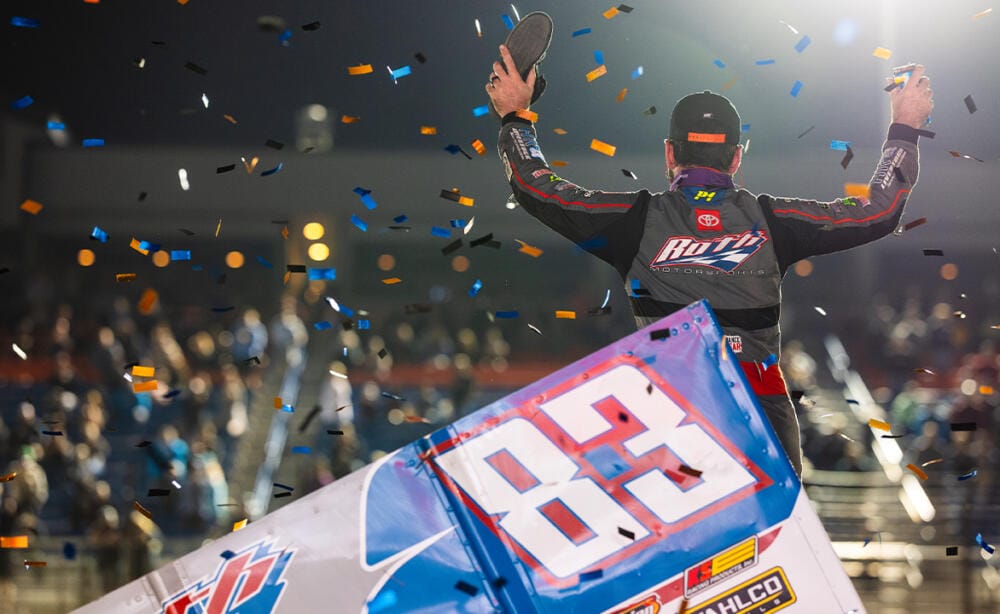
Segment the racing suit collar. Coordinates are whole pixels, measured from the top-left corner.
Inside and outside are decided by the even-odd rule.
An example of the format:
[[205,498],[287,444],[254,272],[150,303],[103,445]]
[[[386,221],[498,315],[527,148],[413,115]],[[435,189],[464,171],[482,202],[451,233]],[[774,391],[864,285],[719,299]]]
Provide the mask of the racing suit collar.
[[736,189],[731,176],[725,173],[711,168],[698,166],[699,167],[691,167],[681,170],[670,185],[668,191],[674,191],[679,187],[688,186],[722,187],[730,189]]

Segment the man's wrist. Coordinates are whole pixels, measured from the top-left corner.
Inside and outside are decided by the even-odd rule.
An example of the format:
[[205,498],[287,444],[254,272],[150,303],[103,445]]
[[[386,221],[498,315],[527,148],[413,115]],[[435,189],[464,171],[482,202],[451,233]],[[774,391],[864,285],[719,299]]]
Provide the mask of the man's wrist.
[[902,140],[917,144],[918,138],[922,131],[908,124],[899,122],[894,122],[889,127],[887,136],[887,140]]
[[533,123],[525,116],[527,112],[519,109],[519,110],[512,111],[502,116],[501,121],[501,127],[510,123],[521,123],[529,125]]

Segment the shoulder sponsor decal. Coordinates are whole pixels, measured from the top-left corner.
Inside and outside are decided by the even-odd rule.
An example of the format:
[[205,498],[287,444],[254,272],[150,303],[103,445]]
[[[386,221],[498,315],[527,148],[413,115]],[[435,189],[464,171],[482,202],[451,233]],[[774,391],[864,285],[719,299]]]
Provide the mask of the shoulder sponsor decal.
[[725,339],[734,353],[742,353],[743,349],[742,338],[740,335],[725,335]]
[[250,546],[222,561],[211,578],[203,579],[189,586],[163,603],[162,614],[269,614],[274,611],[286,586],[282,576],[295,551],[286,549],[274,550],[272,542],[262,541]]
[[779,611],[796,602],[796,596],[781,567],[775,567],[738,586],[703,603],[688,608],[684,614],[743,614],[747,613],[762,614]]
[[727,273],[736,270],[750,258],[769,240],[765,231],[757,229],[735,234],[727,234],[709,239],[704,239],[688,236],[674,236],[667,239],[650,264],[650,268],[654,270],[677,266],[701,266],[720,270]]
[[757,538],[754,536],[696,565],[689,568],[685,571],[685,587],[684,594],[689,597],[694,595],[728,578],[757,563]]

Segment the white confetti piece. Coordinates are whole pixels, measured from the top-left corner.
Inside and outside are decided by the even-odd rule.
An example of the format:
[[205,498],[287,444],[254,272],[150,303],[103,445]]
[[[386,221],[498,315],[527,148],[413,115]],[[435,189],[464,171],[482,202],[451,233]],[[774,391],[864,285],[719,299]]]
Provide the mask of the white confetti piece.
[[13,351],[23,360],[27,360],[27,354],[15,343],[13,343],[12,346]]
[[821,307],[817,306],[814,306],[814,308],[817,312],[818,313],[823,316],[827,316],[827,312]]
[[178,170],[178,176],[181,188],[185,191],[188,191],[190,187],[187,173],[186,169],[182,168]]

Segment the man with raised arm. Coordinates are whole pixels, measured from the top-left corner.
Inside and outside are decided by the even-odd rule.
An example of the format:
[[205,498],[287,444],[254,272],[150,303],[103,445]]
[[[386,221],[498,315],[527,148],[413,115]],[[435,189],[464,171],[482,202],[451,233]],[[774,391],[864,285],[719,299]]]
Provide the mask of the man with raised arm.
[[798,474],[802,469],[798,421],[777,361],[780,350],[780,283],[788,267],[804,258],[839,251],[874,241],[895,231],[918,174],[918,137],[933,108],[932,91],[921,64],[897,70],[910,71],[908,80],[890,90],[891,124],[872,178],[869,198],[842,198],[827,202],[753,194],[735,187],[731,178],[741,164],[740,116],[727,98],[706,91],[681,98],[672,111],[665,153],[670,184],[666,192],[608,192],[581,187],[556,175],[549,167],[539,147],[528,109],[538,74],[532,69],[523,79],[506,46],[500,46],[501,60],[494,63],[485,89],[501,121],[498,150],[516,200],[528,213],[613,266],[624,280],[637,325],[641,327],[701,299],[708,299],[759,401]]

